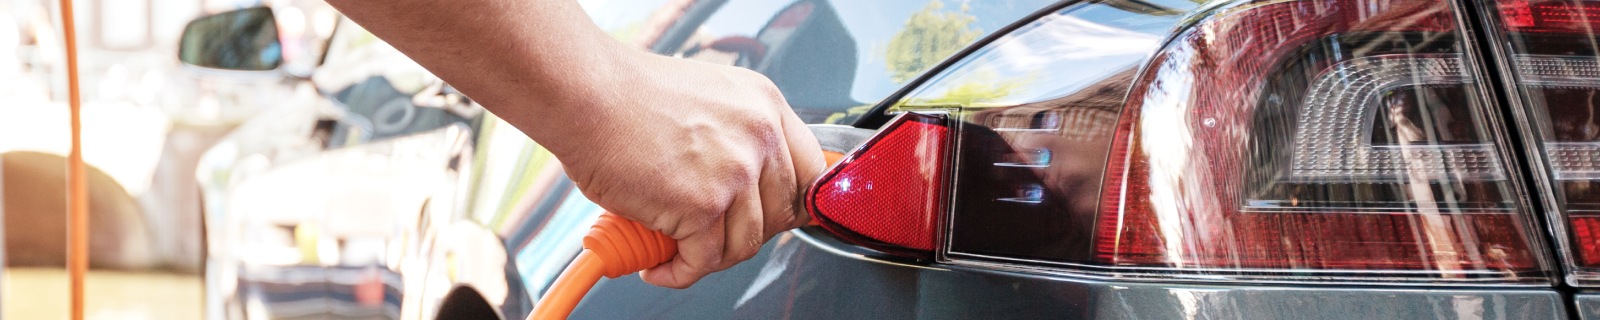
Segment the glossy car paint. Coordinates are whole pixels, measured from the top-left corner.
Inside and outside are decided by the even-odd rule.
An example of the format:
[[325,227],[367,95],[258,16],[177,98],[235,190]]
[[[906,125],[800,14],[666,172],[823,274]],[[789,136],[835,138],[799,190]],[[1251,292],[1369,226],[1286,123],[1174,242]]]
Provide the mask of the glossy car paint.
[[574,314],[574,318],[599,319],[646,317],[672,319],[715,318],[773,319],[857,318],[861,319],[1084,318],[1117,319],[1566,319],[1561,295],[1550,290],[1355,288],[1254,285],[1212,285],[1102,281],[960,267],[919,265],[890,259],[839,241],[820,229],[806,228],[777,236],[757,257],[730,270],[712,275],[688,290],[661,289],[641,282],[634,276],[602,281]]

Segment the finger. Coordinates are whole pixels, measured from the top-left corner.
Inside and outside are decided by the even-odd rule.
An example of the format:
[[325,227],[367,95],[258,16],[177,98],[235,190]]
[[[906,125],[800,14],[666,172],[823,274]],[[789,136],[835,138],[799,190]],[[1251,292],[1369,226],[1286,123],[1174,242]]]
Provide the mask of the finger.
[[726,236],[723,253],[723,259],[717,270],[725,269],[754,256],[759,250],[766,239],[762,199],[760,194],[765,191],[752,185],[743,195],[736,197],[729,211],[725,214]]
[[807,220],[803,211],[795,209],[798,203],[795,199],[800,196],[795,188],[796,180],[794,167],[785,143],[782,150],[774,150],[783,154],[767,158],[758,182],[759,186],[755,193],[759,194],[761,217],[761,232],[759,236],[763,240],[767,239],[776,234],[805,224]]
[[806,189],[826,168],[827,164],[822,152],[820,145],[815,136],[802,120],[791,110],[781,112],[785,139],[791,156],[792,167],[795,171],[795,176],[801,190]]
[[807,190],[827,166],[821,148],[813,133],[795,113],[787,110],[781,114],[786,146],[789,152],[787,171],[789,179],[780,181],[763,181],[763,183],[787,183],[790,187],[786,189],[775,186],[763,186],[763,190],[789,190],[780,198],[771,198],[780,196],[763,193],[764,198],[785,201],[785,208],[775,212],[769,212],[767,216],[780,215],[790,218],[787,224],[779,226],[777,230],[769,230],[768,236],[790,229],[803,226],[811,220],[804,207],[804,198]]
[[641,274],[641,279],[646,282],[658,286],[681,289],[688,287],[721,265],[724,238],[724,225],[719,219],[714,225],[710,226],[677,241],[678,253],[672,260],[667,263],[650,268]]

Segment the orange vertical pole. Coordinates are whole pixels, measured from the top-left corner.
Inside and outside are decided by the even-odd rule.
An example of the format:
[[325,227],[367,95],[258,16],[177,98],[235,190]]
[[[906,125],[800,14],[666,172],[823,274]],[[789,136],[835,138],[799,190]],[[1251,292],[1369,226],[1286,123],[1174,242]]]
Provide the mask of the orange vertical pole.
[[70,320],[84,320],[84,280],[88,265],[88,195],[85,166],[83,162],[81,140],[81,100],[79,86],[78,54],[72,0],[59,0],[63,26],[66,54],[70,116],[71,143],[68,161],[68,214],[68,269],[70,280]]

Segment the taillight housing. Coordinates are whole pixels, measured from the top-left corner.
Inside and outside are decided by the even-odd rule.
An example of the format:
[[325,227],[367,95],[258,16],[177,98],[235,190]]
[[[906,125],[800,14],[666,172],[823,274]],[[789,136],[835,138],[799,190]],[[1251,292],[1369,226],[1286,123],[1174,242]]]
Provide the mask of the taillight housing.
[[[927,156],[928,147],[897,157],[869,145],[858,152],[886,159],[917,158],[926,168],[891,159],[896,167],[950,175],[900,173],[924,184],[893,201],[932,195],[921,206],[876,198],[819,198],[843,181],[833,172],[812,191],[812,212],[830,228],[877,245],[930,252],[938,262],[984,266],[1015,265],[1029,269],[1123,279],[1399,284],[1548,284],[1546,254],[1509,150],[1492,94],[1484,89],[1476,52],[1466,49],[1449,1],[1347,0],[1212,3],[1196,16],[1149,14],[1131,20],[1117,3],[1073,3],[991,41],[898,100],[893,111],[950,110],[948,139],[943,156]],[[928,219],[896,226],[844,221],[832,215],[846,212],[861,221]],[[873,160],[840,165],[835,171],[872,172]],[[881,231],[861,232],[885,228],[914,230],[916,237]],[[887,137],[905,123],[904,117],[883,131]]]
[[1519,133],[1531,158],[1541,197],[1549,213],[1551,228],[1557,231],[1558,252],[1568,268],[1567,282],[1577,286],[1600,286],[1600,119],[1597,114],[1600,103],[1600,50],[1595,31],[1600,25],[1600,1],[1499,0],[1482,2],[1482,12],[1489,13],[1491,43],[1502,45],[1498,62],[1511,72],[1504,74],[1509,91],[1514,94],[1512,113],[1520,125]]

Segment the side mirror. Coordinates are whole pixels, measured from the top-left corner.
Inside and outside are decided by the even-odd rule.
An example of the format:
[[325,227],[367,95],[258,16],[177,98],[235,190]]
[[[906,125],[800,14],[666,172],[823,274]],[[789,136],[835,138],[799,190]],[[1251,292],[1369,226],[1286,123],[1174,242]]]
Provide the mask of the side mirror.
[[178,52],[179,60],[186,64],[201,67],[217,69],[247,71],[267,71],[277,69],[283,62],[282,49],[273,12],[270,8],[257,7],[231,11],[205,16],[191,21],[186,27],[181,38]]

